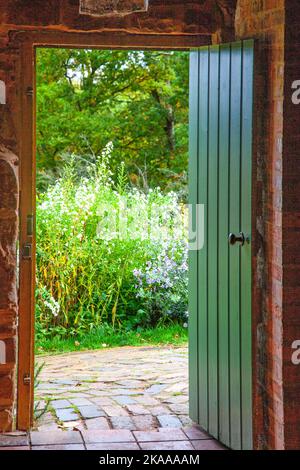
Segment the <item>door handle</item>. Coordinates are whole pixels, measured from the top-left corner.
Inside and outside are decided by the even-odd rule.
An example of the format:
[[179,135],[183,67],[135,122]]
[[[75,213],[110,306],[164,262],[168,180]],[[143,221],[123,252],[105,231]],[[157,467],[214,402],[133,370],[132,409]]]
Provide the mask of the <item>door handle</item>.
[[230,245],[234,245],[237,243],[238,243],[242,246],[244,245],[246,240],[245,236],[243,232],[240,232],[239,235],[235,235],[234,233],[230,233],[228,237],[228,240]]

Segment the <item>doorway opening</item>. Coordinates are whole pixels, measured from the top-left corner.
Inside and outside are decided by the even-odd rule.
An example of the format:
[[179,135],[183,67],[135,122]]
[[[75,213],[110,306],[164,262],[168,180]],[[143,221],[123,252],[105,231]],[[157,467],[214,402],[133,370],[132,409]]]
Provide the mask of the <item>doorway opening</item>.
[[51,429],[123,429],[139,431],[168,427],[179,428],[192,423],[188,416],[187,312],[188,264],[187,204],[189,52],[162,51],[36,48],[36,244],[35,329],[35,383],[34,428],[44,431]]
[[[189,310],[192,314],[189,319],[189,354],[190,416],[212,435],[230,447],[247,449],[252,447],[252,349],[251,320],[252,205],[252,122],[254,51],[253,40],[224,45],[200,48],[191,53],[190,75],[189,182],[189,201],[192,206],[192,246],[189,262]],[[23,97],[21,118],[22,124],[21,170],[20,295],[18,398],[18,428],[27,430],[32,426],[33,406],[35,276],[35,252],[34,219],[36,202],[35,195],[35,116],[34,109],[35,71],[33,67],[36,46],[83,47],[116,47],[145,50],[173,50],[176,43],[181,50],[199,46],[195,38],[163,36],[156,37],[104,34],[81,35],[69,34],[56,38],[50,32],[42,35],[38,33],[25,35],[22,50],[23,71],[22,92]],[[198,214],[204,214],[204,245],[199,237]],[[197,439],[209,439],[206,434],[201,434],[197,429]],[[135,257],[137,251],[135,245],[131,251]],[[179,438],[188,437],[186,433]]]

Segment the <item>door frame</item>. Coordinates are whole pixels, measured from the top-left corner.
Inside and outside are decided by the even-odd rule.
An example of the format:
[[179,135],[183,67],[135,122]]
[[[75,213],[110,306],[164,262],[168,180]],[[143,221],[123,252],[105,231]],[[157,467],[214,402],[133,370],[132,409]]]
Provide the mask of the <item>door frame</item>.
[[[21,59],[19,104],[20,124],[17,130],[20,144],[19,153],[20,168],[19,235],[20,256],[19,260],[19,309],[18,342],[17,407],[16,425],[18,430],[29,430],[32,425],[34,394],[34,344],[35,322],[34,316],[35,300],[35,273],[36,267],[35,220],[29,217],[35,213],[36,205],[36,48],[76,48],[130,50],[180,50],[184,51],[210,44],[210,36],[205,35],[145,34],[133,34],[122,32],[94,32],[90,33],[80,32],[36,31],[22,32],[12,33],[11,38],[11,44],[20,50]],[[23,246],[29,243],[32,247],[32,258],[23,259]],[[27,230],[31,224],[32,231]]]
[[[112,49],[135,50],[177,50],[187,51],[204,46],[211,45],[210,36],[199,35],[151,34],[132,34],[124,32],[61,32],[60,31],[24,31],[11,34],[11,44],[20,50],[21,57],[19,75],[19,105],[20,121],[17,130],[19,144],[20,176],[20,203],[19,207],[20,225],[19,306],[18,347],[17,404],[16,424],[18,430],[29,430],[32,424],[34,397],[33,398],[34,384],[30,383],[34,376],[34,340],[35,274],[35,237],[28,234],[28,215],[35,213],[36,161],[36,135],[35,131],[36,115],[36,85],[35,80],[36,74],[35,63],[36,49],[44,47],[68,48]],[[260,402],[256,392],[257,377],[258,373],[255,366],[257,338],[255,333],[259,315],[254,313],[260,311],[260,303],[256,289],[252,288],[252,340],[253,344],[252,353],[253,410],[257,410],[256,405]],[[255,243],[256,207],[254,182],[253,186],[252,227],[252,239],[253,247]],[[23,244],[32,243],[32,259],[23,259],[21,251]],[[257,415],[257,411],[253,415],[253,442],[255,443]],[[256,265],[255,250],[253,249],[252,256],[253,273]],[[256,151],[255,139],[253,139],[253,156]],[[255,173],[255,158],[253,158],[253,176]],[[35,220],[33,226],[33,234],[35,230]]]

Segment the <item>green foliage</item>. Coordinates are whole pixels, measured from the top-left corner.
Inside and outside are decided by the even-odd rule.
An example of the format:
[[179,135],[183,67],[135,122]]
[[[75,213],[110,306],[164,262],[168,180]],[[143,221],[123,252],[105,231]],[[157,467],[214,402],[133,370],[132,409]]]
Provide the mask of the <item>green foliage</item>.
[[84,176],[87,162],[95,162],[95,155],[100,155],[109,142],[113,143],[111,158],[112,169],[115,174],[120,161],[124,161],[124,170],[129,176],[130,183],[145,190],[159,186],[165,190],[173,189],[182,191],[185,197],[188,145],[188,53],[182,52],[125,51],[95,50],[50,49],[40,48],[37,52],[37,153],[38,189],[43,190],[60,175],[64,162],[69,160],[71,154],[82,155],[76,160]]
[[[79,336],[107,324],[116,329],[140,331],[144,328],[179,321],[183,323],[186,317],[187,299],[186,231],[184,215],[176,193],[163,194],[159,189],[150,190],[148,194],[129,187],[124,172],[124,164],[120,165],[114,183],[109,163],[113,147],[110,143],[101,156],[88,166],[87,177],[80,177],[80,168],[77,164],[77,159],[74,155],[65,167],[62,177],[44,193],[38,196],[37,207],[37,278],[36,301],[36,330],[38,339],[58,337],[62,338]],[[147,223],[151,214],[151,224]]]
[[89,332],[83,334],[76,339],[72,338],[63,338],[56,336],[52,338],[44,337],[39,337],[36,344],[36,354],[40,355],[52,353],[56,354],[74,351],[97,350],[114,347],[155,345],[168,344],[176,346],[185,345],[188,340],[188,329],[178,324],[173,324],[169,326],[161,326],[140,331],[125,331],[122,329],[115,329],[108,325],[103,325]]
[[[46,400],[46,403],[42,405],[40,401],[35,401],[34,405],[33,416],[34,414],[34,419],[35,425],[49,410],[50,402]],[[39,377],[45,365],[45,363],[44,362],[40,363],[35,362],[34,377],[34,388],[35,392],[39,387],[40,383]]]

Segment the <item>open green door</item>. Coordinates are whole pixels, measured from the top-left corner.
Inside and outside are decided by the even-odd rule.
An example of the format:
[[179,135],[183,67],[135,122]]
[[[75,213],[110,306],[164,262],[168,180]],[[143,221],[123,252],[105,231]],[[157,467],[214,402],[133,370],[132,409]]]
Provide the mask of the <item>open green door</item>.
[[[190,166],[189,170],[191,215],[190,225],[198,235],[198,244],[192,239],[190,243],[190,297],[189,301],[190,387],[190,417],[212,435],[232,449],[252,449],[252,375],[251,292],[251,211],[253,80],[254,47],[253,40],[206,48],[191,52],[190,77]],[[204,218],[196,217],[196,213],[202,213],[199,207],[203,208]],[[204,230],[203,245],[199,241]]]

